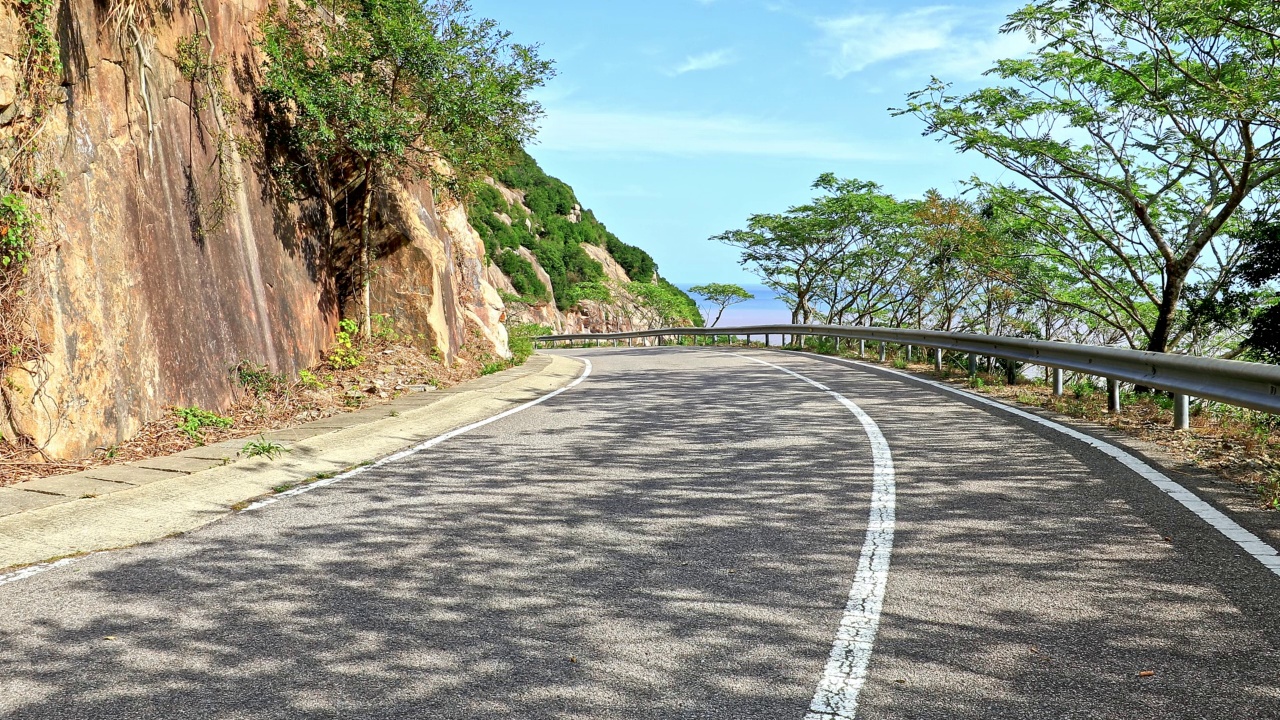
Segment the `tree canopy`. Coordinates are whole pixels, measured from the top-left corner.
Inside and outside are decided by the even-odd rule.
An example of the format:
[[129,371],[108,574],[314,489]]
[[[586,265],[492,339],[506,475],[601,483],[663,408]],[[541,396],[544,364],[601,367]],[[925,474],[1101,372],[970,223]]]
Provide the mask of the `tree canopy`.
[[1177,341],[1179,303],[1189,282],[1207,284],[1212,292],[1225,285],[1241,255],[1232,231],[1242,210],[1268,218],[1275,212],[1280,165],[1275,68],[1274,10],[1239,1],[1047,0],[1029,5],[1010,16],[1003,32],[1022,32],[1041,44],[1027,59],[1000,60],[990,74],[1004,83],[958,95],[939,79],[912,95],[898,114],[912,114],[925,121],[926,133],[951,142],[959,151],[980,153],[1023,178],[1021,184],[972,181],[992,205],[1017,221],[1022,249],[1069,271],[1073,282],[1043,284],[1042,300],[1090,313],[1137,345],[1163,352]]
[[715,317],[707,327],[715,327],[728,307],[753,299],[754,295],[750,293],[740,286],[735,284],[717,283],[710,283],[690,287],[689,292],[705,299],[715,310]]

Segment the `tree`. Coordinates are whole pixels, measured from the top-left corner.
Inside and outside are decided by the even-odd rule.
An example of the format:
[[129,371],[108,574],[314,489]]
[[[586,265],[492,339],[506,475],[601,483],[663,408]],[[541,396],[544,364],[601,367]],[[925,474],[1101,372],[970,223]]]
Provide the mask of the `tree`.
[[692,286],[689,291],[694,294],[700,296],[716,308],[716,315],[708,327],[715,327],[728,307],[753,299],[754,295],[750,293],[740,286],[735,284],[715,283]]
[[1027,187],[973,181],[1024,223],[1026,248],[1078,278],[1067,294],[1042,298],[1087,312],[1148,350],[1165,352],[1174,344],[1180,299],[1189,281],[1220,283],[1229,278],[1240,255],[1230,231],[1241,209],[1269,218],[1276,205],[1276,179],[1280,174],[1280,138],[1277,129],[1275,24],[1232,10],[1265,5],[1234,0],[1169,0],[1041,0],[1011,15],[1004,32],[1022,31],[1043,44],[1027,59],[999,61],[992,73],[1007,84],[956,96],[939,80],[908,96],[907,106],[895,114],[913,114],[926,122],[926,134],[950,140],[959,150],[977,152],[1023,177]]
[[838,269],[849,262],[851,248],[886,235],[891,227],[901,219],[900,206],[875,183],[858,180],[841,180],[829,172],[819,177],[811,187],[827,191],[808,205],[795,206],[780,214],[759,214],[749,217],[747,229],[728,231],[710,238],[741,249],[741,264],[751,270],[788,302],[792,309],[792,323],[808,324],[818,312],[816,305],[821,299],[827,305],[826,320],[844,312],[840,307],[857,299],[858,295],[843,293],[831,280],[845,275]]
[[1249,333],[1243,344],[1259,359],[1274,363],[1280,363],[1280,294],[1275,288],[1280,281],[1280,223],[1254,222],[1244,234],[1243,240],[1247,250],[1241,266],[1241,279],[1256,291],[1250,299]]
[[697,312],[696,306],[691,308],[691,300],[676,288],[665,281],[651,282],[631,281],[626,286],[626,290],[638,300],[638,309],[642,321],[651,327],[691,326],[696,324],[691,314]]
[[371,255],[372,196],[384,179],[401,177],[426,178],[456,190],[505,161],[533,136],[542,107],[527,94],[552,74],[550,63],[539,58],[536,47],[514,44],[494,21],[473,19],[467,0],[310,0],[274,5],[262,24],[265,64],[263,96],[311,163],[327,201],[335,208],[360,184],[342,174],[345,167],[356,166],[363,188],[358,221],[361,240],[359,270],[363,292],[365,336],[371,332],[369,286]]

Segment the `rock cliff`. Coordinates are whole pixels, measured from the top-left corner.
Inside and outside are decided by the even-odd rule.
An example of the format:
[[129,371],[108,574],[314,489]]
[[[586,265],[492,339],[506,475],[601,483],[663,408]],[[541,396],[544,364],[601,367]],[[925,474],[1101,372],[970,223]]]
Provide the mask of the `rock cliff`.
[[[23,316],[0,319],[29,333],[38,351],[0,368],[0,435],[27,437],[48,457],[75,457],[122,441],[175,404],[225,408],[237,393],[230,370],[245,360],[291,375],[321,359],[340,318],[354,312],[350,279],[335,269],[335,258],[351,250],[343,220],[306,189],[282,188],[273,175],[270,129],[261,116],[256,90],[262,59],[252,40],[268,0],[153,5],[143,0],[56,0],[49,25],[55,32],[62,77],[30,148],[34,173],[59,180],[53,193],[14,189],[40,216],[39,246],[22,290],[30,298]],[[394,317],[397,329],[449,359],[465,348],[506,357],[508,301],[517,294],[510,278],[494,265],[463,204],[423,182],[392,182],[376,190],[377,256],[371,290],[373,312]],[[0,161],[14,154],[14,120],[33,113],[15,93],[30,36],[16,3],[5,3],[0,11]],[[632,328],[635,299],[620,291],[609,303],[587,299],[562,311],[553,297],[512,306],[512,316],[566,330]],[[618,289],[631,280],[605,249],[589,245],[585,250]],[[190,38],[206,40],[219,73],[191,73]],[[550,288],[551,280],[532,253],[521,248]],[[522,194],[504,187],[514,203]]]

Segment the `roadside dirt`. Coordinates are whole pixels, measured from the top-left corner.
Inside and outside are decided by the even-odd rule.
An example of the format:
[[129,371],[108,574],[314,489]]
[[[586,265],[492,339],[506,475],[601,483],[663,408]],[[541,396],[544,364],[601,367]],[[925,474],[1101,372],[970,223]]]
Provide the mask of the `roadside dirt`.
[[386,339],[374,339],[355,348],[363,360],[357,367],[339,368],[326,360],[302,374],[302,379],[292,380],[270,373],[267,369],[244,363],[229,371],[240,389],[239,399],[229,408],[215,413],[227,427],[207,424],[188,432],[182,428],[181,408],[171,408],[167,417],[145,424],[134,437],[117,445],[98,447],[90,457],[73,460],[47,459],[32,445],[0,440],[0,487],[35,478],[77,472],[95,467],[130,462],[172,454],[198,446],[257,435],[387,402],[408,392],[443,389],[478,377],[485,365],[495,358],[464,350],[451,365],[408,344]]

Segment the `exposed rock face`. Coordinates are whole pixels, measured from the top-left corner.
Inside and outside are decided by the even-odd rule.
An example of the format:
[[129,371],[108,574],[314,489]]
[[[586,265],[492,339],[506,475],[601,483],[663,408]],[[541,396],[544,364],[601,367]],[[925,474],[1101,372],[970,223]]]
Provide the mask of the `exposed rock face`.
[[[67,101],[55,109],[42,133],[39,164],[64,175],[62,194],[49,203],[33,200],[51,248],[31,270],[36,313],[30,320],[47,350],[41,359],[7,371],[0,403],[0,434],[25,433],[50,456],[78,456],[125,439],[173,405],[226,408],[236,391],[229,370],[244,359],[290,374],[320,359],[343,312],[327,246],[332,219],[322,203],[312,197],[286,203],[274,190],[260,159],[231,152],[220,173],[216,168],[218,114],[203,90],[183,77],[176,62],[178,40],[198,32],[193,6],[179,5],[139,22],[139,39],[118,36],[108,2],[63,0],[56,15]],[[502,303],[483,260],[483,247],[457,203],[436,208],[429,186],[393,184],[378,197],[389,238],[373,284],[374,310],[394,316],[398,328],[449,357],[466,342],[484,343],[487,353],[507,355]],[[243,118],[254,105],[250,91],[261,60],[251,41],[268,0],[206,1],[209,37],[226,67],[225,91],[244,108],[225,108],[225,122],[251,141],[261,141],[261,130]],[[13,105],[13,68],[23,42],[11,3],[0,6],[0,112]],[[231,187],[225,215],[211,219],[209,209],[220,187]]]
[[[647,328],[639,301],[625,289],[630,280],[626,272],[605,249],[585,243],[582,248],[602,266],[606,279],[604,283],[613,296],[613,302],[607,303],[585,300],[567,312],[561,312],[557,309],[554,297],[548,302],[531,306],[515,305],[509,310],[517,321],[543,324],[555,328],[557,332],[568,333],[593,332],[623,332]],[[527,260],[531,262],[541,281],[550,289],[550,278],[529,250],[522,247],[517,251]]]

